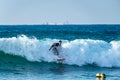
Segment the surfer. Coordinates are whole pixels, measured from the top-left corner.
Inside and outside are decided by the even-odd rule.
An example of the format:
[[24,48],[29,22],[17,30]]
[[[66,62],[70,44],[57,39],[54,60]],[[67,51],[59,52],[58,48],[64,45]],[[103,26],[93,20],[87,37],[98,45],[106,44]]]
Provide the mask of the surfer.
[[61,47],[62,41],[61,40],[57,43],[53,43],[49,49],[49,52],[52,48],[53,53],[59,57],[59,52],[57,48],[60,47]]
[[51,48],[53,52],[57,57],[58,55],[58,57],[57,61],[61,61],[59,62],[63,61],[62,62],[66,59],[64,58],[60,56],[59,57],[59,52],[58,47],[61,47],[62,41],[61,40],[57,43],[53,43],[49,49],[50,52]]

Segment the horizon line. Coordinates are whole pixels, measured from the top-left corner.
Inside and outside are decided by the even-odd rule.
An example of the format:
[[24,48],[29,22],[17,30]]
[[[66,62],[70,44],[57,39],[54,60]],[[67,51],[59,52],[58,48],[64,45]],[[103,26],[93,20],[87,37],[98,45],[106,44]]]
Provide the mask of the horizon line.
[[114,24],[116,23],[104,24],[98,24],[92,23],[94,24],[0,24],[0,26],[5,26],[10,25],[8,26],[20,25],[120,25],[120,23]]

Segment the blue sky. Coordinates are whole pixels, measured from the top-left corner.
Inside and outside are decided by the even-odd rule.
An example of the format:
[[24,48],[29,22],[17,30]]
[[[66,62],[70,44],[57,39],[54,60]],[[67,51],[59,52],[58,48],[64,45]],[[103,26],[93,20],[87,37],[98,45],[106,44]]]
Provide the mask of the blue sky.
[[120,0],[0,0],[0,24],[44,24],[48,23],[53,24],[61,24],[65,23],[74,24],[120,24]]

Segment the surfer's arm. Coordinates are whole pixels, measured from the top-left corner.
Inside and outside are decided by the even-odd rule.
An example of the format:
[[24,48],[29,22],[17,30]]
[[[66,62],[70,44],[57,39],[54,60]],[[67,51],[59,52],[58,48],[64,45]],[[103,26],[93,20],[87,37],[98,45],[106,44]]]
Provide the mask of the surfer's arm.
[[54,45],[53,45],[49,48],[49,52],[53,46],[54,48]]

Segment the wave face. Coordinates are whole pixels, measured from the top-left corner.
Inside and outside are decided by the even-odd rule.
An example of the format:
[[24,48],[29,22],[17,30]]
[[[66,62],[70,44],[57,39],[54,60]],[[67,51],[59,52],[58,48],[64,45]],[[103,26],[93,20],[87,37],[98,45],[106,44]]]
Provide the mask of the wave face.
[[[120,58],[120,41],[113,41],[109,42],[109,43],[102,40],[83,39],[82,39],[77,39],[70,41],[66,40],[62,40],[63,42],[62,47],[63,48],[59,49],[60,53],[60,55],[66,59],[64,63],[67,64],[72,65],[76,65],[81,66],[89,64],[96,64],[97,66],[104,67],[120,67],[120,62],[119,64]],[[29,61],[35,61],[39,62],[43,61],[48,62],[57,62],[56,59],[58,58],[52,53],[53,52],[48,50],[49,48],[52,44],[53,43],[58,41],[58,39],[45,39],[39,40],[36,38],[30,38],[24,35],[20,35],[22,36],[7,38],[0,38],[0,50],[4,52],[5,54],[14,55],[20,56],[28,60]]]

